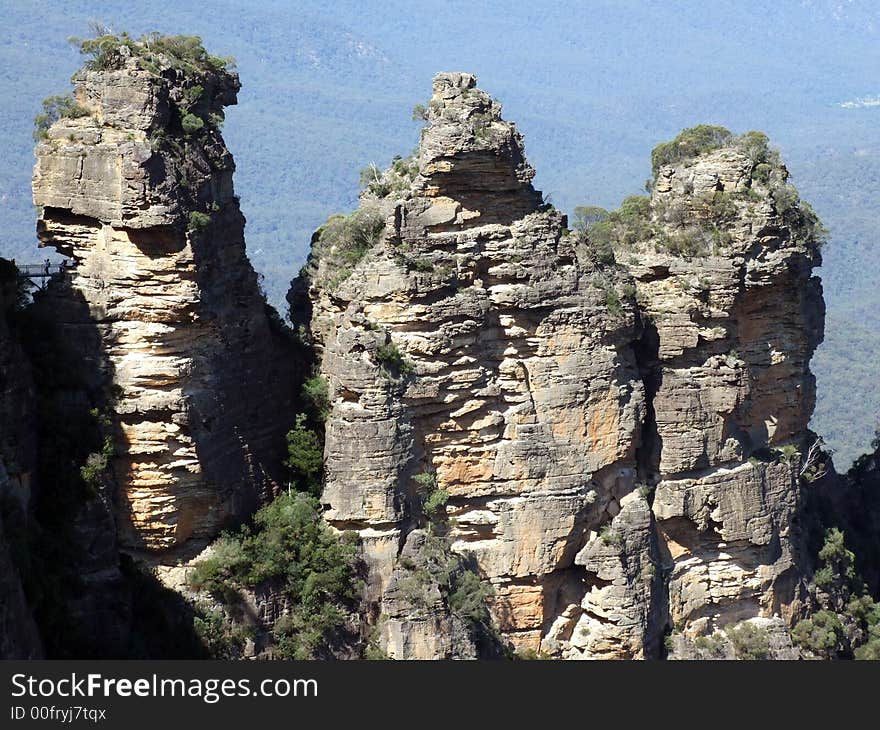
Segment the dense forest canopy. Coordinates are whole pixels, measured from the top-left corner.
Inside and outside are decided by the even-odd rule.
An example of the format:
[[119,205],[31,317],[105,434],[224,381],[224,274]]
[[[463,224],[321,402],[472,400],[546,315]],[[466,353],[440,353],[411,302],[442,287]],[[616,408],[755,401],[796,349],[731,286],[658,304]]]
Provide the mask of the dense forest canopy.
[[697,123],[718,124],[738,132],[760,128],[778,145],[803,198],[811,202],[831,233],[822,274],[828,306],[827,339],[814,358],[820,396],[813,425],[837,451],[840,467],[868,448],[880,408],[880,387],[872,369],[880,346],[877,276],[880,185],[880,106],[870,102],[879,92],[876,69],[880,67],[880,8],[869,0],[840,3],[827,0],[769,5],[752,0],[719,2],[607,0],[568,6],[544,1],[514,7],[500,1],[411,3],[399,0],[371,3],[344,0],[331,4],[269,0],[247,8],[231,0],[213,0],[209,11],[195,0],[139,4],[110,0],[97,7],[92,1],[1,0],[6,30],[0,42],[3,81],[0,125],[6,145],[0,163],[0,221],[6,234],[0,254],[26,261],[45,258],[36,248],[30,189],[33,120],[44,97],[69,91],[63,82],[83,61],[67,37],[85,34],[92,18],[135,35],[151,31],[200,35],[211,53],[234,56],[244,84],[238,107],[230,110],[224,132],[237,164],[236,184],[248,222],[248,251],[274,303],[281,304],[288,282],[305,260],[311,234],[330,214],[354,208],[359,170],[371,162],[383,168],[395,154],[407,155],[417,143],[419,123],[410,119],[413,106],[429,97],[431,75],[440,70],[469,70],[505,104],[505,117],[515,120],[526,138],[528,157],[538,172],[536,184],[557,207],[570,213],[578,204],[616,208],[625,196],[638,192],[651,172],[650,153],[654,145]]

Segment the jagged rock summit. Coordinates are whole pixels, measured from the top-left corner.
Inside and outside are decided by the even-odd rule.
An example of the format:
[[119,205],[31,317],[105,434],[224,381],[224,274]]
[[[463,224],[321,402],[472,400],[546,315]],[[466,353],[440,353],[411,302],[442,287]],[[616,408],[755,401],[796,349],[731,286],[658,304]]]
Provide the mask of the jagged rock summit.
[[294,374],[290,354],[273,330],[255,273],[245,255],[244,222],[233,187],[234,163],[220,133],[224,107],[236,102],[239,78],[193,38],[148,36],[136,41],[124,36],[104,36],[83,46],[94,56],[74,78],[75,99],[65,101],[60,118],[45,129],[36,150],[33,190],[41,245],[51,246],[73,261],[65,280],[52,286],[42,305],[51,308],[70,342],[77,342],[81,357],[93,365],[93,388],[100,393],[113,429],[112,469],[119,487],[120,534],[128,549],[161,553],[204,543],[232,520],[246,516],[279,487],[284,430],[290,416]]
[[[797,524],[804,457],[814,437],[805,428],[813,407],[813,381],[807,362],[822,335],[822,292],[810,271],[819,262],[820,226],[787,181],[787,172],[762,135],[703,128],[658,148],[653,196],[629,198],[619,212],[603,213],[575,230],[533,189],[520,135],[470,73],[438,73],[415,156],[396,160],[388,170],[366,169],[359,209],[349,216],[334,216],[315,234],[309,262],[290,292],[293,318],[309,324],[332,401],[326,427],[324,500],[330,525],[359,531],[370,570],[368,597],[384,650],[397,658],[490,655],[500,643],[563,658],[638,658],[664,655],[663,635],[677,630],[671,651],[687,655],[697,640],[749,620],[780,628],[800,611],[805,569]],[[490,620],[463,609],[451,575],[471,570],[490,588]]]
[[[313,311],[312,328],[332,400],[325,447],[327,519],[334,525],[359,530],[371,568],[373,598],[388,617],[379,623],[391,654],[400,657],[457,656],[474,650],[436,636],[436,625],[455,621],[455,610],[441,600],[427,607],[406,606],[399,586],[410,581],[412,560],[398,561],[397,554],[426,527],[442,534],[453,552],[467,557],[493,587],[492,610],[504,638],[519,647],[537,649],[545,638],[559,634],[556,624],[585,591],[584,572],[573,563],[588,535],[610,520],[633,495],[638,434],[645,402],[631,343],[635,337],[634,308],[616,272],[579,256],[574,238],[564,236],[564,218],[531,187],[532,170],[525,160],[521,136],[470,74],[446,73],[436,76],[417,158],[396,161],[387,172],[369,174],[359,210],[342,223],[331,220],[317,235],[306,274]],[[355,247],[344,228],[357,228],[366,217],[375,221],[368,244],[347,255]],[[440,513],[428,514],[432,493],[448,499]],[[646,626],[640,623],[632,653],[639,654]],[[622,302],[615,317],[607,316],[606,299]],[[301,281],[290,298],[298,310]]]
[[[297,400],[292,392],[305,365],[264,301],[244,247],[244,222],[232,184],[234,165],[220,133],[224,107],[235,102],[239,79],[194,38],[105,36],[82,43],[92,59],[75,78],[75,97],[49,99],[39,125],[34,187],[40,241],[71,260],[25,310],[7,306],[20,289],[2,292],[13,327],[0,326],[4,364],[16,374],[0,383],[0,489],[55,551],[49,579],[72,577],[61,623],[51,601],[28,606],[30,575],[14,564],[16,535],[4,513],[0,551],[9,601],[0,618],[20,633],[0,643],[0,656],[76,651],[117,657],[141,650],[145,626],[162,653],[195,626],[189,610],[209,610],[211,631],[243,643],[236,656],[271,656],[288,639],[307,639],[296,651],[313,656],[338,628],[340,642],[322,655],[344,657],[380,652],[393,658],[549,657],[567,659],[797,656],[788,629],[816,603],[806,542],[817,439],[808,429],[815,388],[808,361],[822,337],[824,308],[817,278],[823,229],[763,135],[699,126],[654,149],[652,195],[628,197],[616,212],[582,207],[570,223],[534,189],[521,135],[470,73],[437,74],[417,152],[385,169],[366,168],[357,211],[331,217],[314,235],[309,260],[287,296],[302,342],[313,345],[317,369]],[[288,462],[299,488],[321,491],[322,511],[304,495],[288,495],[272,506],[319,529],[297,550],[272,550],[271,575],[245,567],[290,528],[258,515],[251,530],[210,544],[226,524],[247,518],[279,492],[285,435],[294,421]],[[319,612],[289,580],[338,586]],[[336,543],[331,530],[357,533],[332,559],[323,548]],[[180,593],[156,589],[155,574]],[[36,325],[24,339],[19,317]]]

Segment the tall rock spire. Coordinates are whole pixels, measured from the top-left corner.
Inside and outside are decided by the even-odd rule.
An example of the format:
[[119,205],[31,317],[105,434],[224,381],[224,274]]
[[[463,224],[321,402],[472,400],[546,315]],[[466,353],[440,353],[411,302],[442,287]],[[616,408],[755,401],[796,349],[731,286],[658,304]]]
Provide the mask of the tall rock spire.
[[654,489],[653,506],[668,576],[669,624],[682,630],[672,644],[682,650],[688,641],[748,618],[789,618],[800,609],[804,585],[803,546],[798,524],[805,459],[816,437],[807,430],[815,400],[815,380],[809,369],[810,357],[823,336],[824,308],[821,285],[811,270],[819,264],[823,230],[809,205],[800,200],[780,159],[763,134],[754,131],[737,138],[721,128],[697,127],[655,150],[655,179],[650,202],[645,201],[635,240],[616,239],[616,256],[635,277],[639,306],[646,324],[640,350],[640,364],[651,402],[641,463],[644,479]]
[[95,385],[103,390],[113,432],[112,468],[118,480],[121,540],[130,549],[159,553],[205,543],[228,522],[245,515],[279,487],[284,432],[290,415],[294,375],[289,352],[273,331],[255,273],[245,255],[244,222],[233,187],[234,162],[220,134],[224,106],[235,103],[240,81],[220,59],[209,56],[195,38],[150,36],[141,39],[107,36],[94,43],[94,58],[74,77],[75,95],[37,146],[33,186],[41,245],[50,246],[73,261],[65,281],[53,286],[47,296],[69,341],[78,341],[83,357],[103,369]]
[[[492,589],[491,612],[505,640],[523,649],[540,649],[569,608],[580,601],[586,587],[575,559],[590,534],[639,497],[635,490],[635,454],[645,401],[631,343],[635,339],[634,310],[623,280],[611,269],[581,257],[564,229],[565,221],[531,186],[533,171],[525,160],[521,136],[469,73],[437,74],[416,158],[396,161],[388,171],[368,170],[359,210],[348,218],[334,217],[316,235],[305,281],[298,282],[290,298],[296,311],[307,288],[313,312],[311,324],[332,401],[326,432],[326,516],[332,525],[359,530],[371,570],[371,597],[384,617],[378,624],[387,651],[397,657],[470,656],[479,651],[453,598],[454,586],[438,566],[444,559],[455,575],[468,563]],[[642,653],[642,636],[652,630],[636,618],[631,653]],[[412,582],[426,576],[437,584],[412,591]],[[632,562],[648,561],[649,538]],[[613,317],[607,314],[608,300],[617,304]]]

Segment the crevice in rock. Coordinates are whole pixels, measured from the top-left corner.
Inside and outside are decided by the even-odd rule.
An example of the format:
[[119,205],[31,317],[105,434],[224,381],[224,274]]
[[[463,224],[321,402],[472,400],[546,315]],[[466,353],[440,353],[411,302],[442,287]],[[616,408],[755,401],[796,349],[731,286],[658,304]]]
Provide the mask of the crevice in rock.
[[641,320],[641,336],[634,346],[635,356],[645,394],[645,415],[636,452],[637,474],[638,481],[652,488],[660,479],[659,467],[662,449],[662,439],[658,433],[654,403],[654,399],[662,383],[662,371],[659,365],[659,335],[656,325],[642,313]]

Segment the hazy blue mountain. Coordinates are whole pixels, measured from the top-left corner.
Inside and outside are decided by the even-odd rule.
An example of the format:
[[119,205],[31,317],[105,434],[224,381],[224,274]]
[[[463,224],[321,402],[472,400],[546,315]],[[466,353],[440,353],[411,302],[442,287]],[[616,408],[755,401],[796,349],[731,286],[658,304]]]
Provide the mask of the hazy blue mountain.
[[625,195],[640,191],[650,172],[650,148],[696,122],[721,124],[737,132],[762,128],[781,149],[796,184],[833,232],[823,270],[828,308],[828,337],[815,359],[820,398],[814,425],[838,451],[841,464],[867,448],[880,407],[880,392],[874,368],[880,345],[877,286],[880,198],[880,106],[871,101],[880,94],[880,6],[867,0],[764,3],[753,0],[718,0],[710,4],[680,0],[600,0],[587,3],[426,2],[343,0],[332,3],[264,1],[257,8],[229,0],[154,2],[1,0],[4,33],[0,40],[0,129],[5,140],[0,165],[0,221],[6,234],[0,253],[27,261],[46,257],[35,249],[29,187],[32,162],[32,120],[44,96],[66,90],[66,80],[81,60],[66,38],[87,33],[91,18],[135,34],[153,30],[201,35],[212,52],[236,57],[243,84],[239,107],[230,111],[224,133],[238,163],[236,182],[248,220],[248,250],[274,302],[280,305],[288,282],[304,261],[311,232],[331,213],[354,207],[358,169],[413,150],[419,126],[409,118],[413,105],[429,97],[431,76],[438,70],[469,70],[505,104],[505,116],[516,121],[526,138],[529,158],[538,171],[537,184],[563,211],[585,202],[614,208]]

